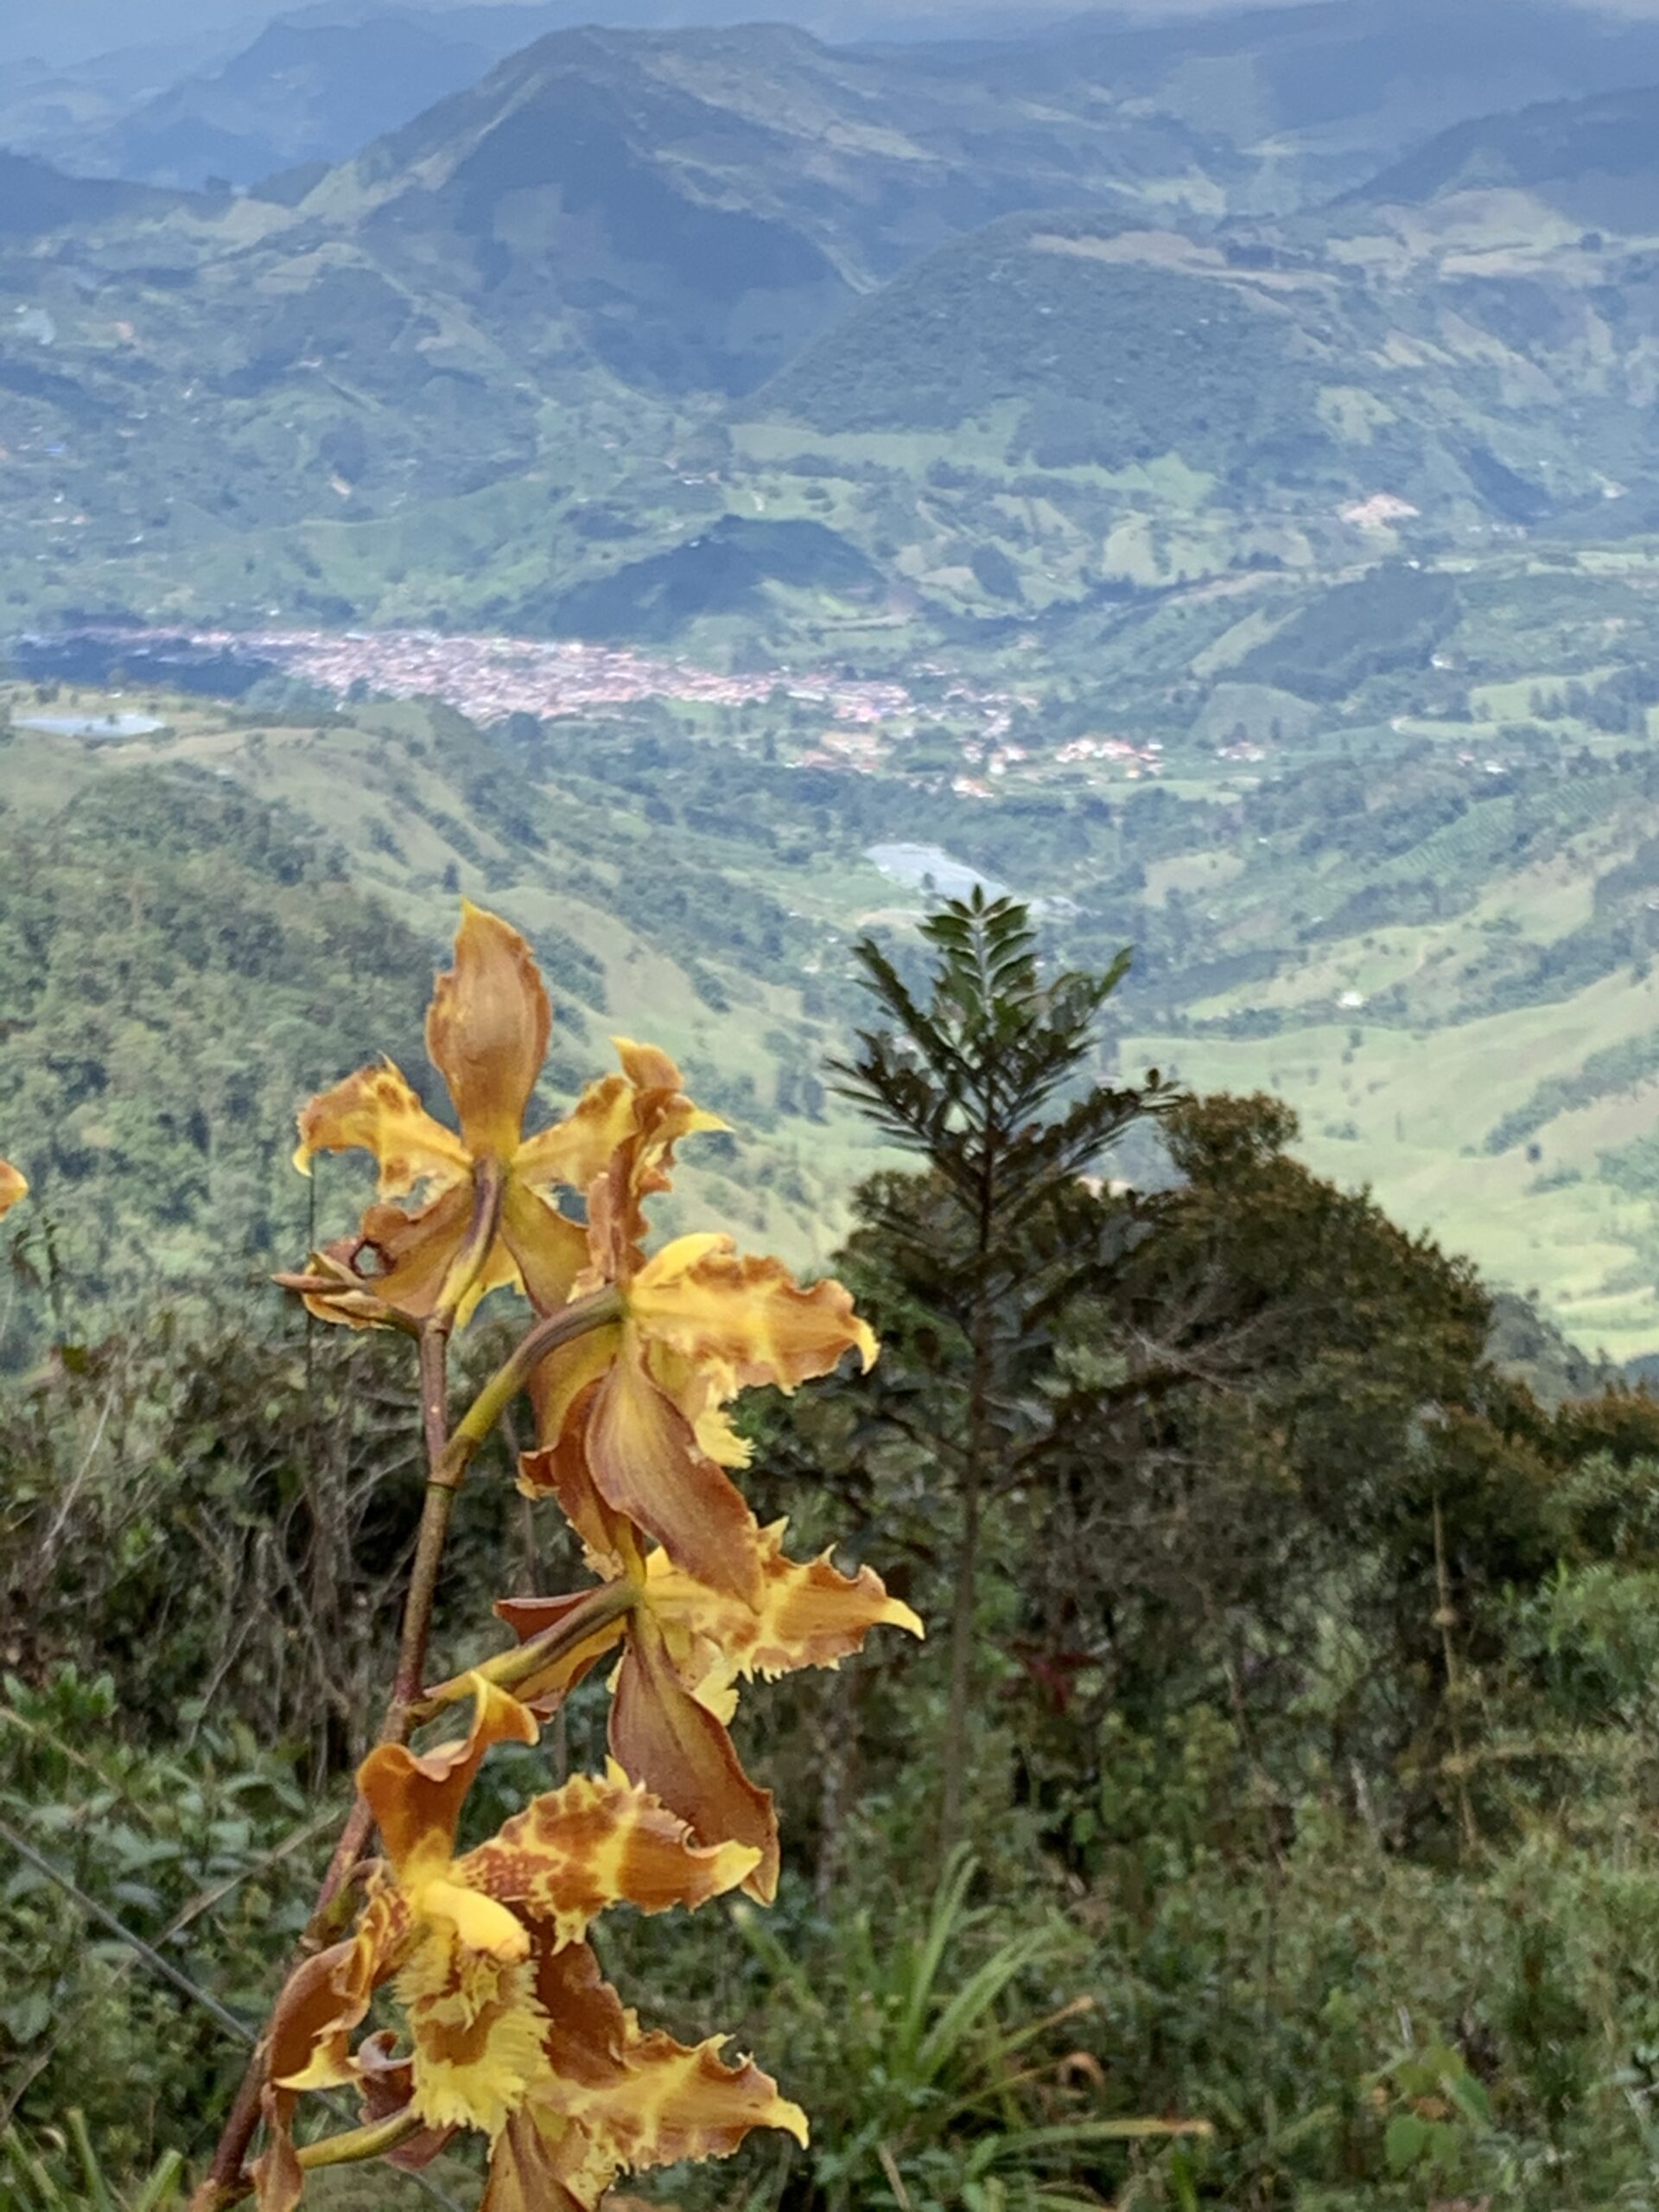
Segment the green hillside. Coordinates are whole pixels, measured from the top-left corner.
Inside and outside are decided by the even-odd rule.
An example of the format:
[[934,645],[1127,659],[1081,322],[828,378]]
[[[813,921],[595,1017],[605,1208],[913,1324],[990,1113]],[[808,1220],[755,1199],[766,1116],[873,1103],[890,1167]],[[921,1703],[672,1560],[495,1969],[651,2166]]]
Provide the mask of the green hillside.
[[[1659,495],[1647,365],[1659,304],[1639,177],[1623,178],[1629,223],[1589,230],[1535,185],[1359,200],[1269,223],[1179,215],[1193,175],[1224,202],[1237,160],[1157,124],[1096,119],[1083,87],[1072,113],[1018,119],[982,159],[976,92],[944,73],[906,96],[930,128],[899,130],[895,63],[834,54],[797,32],[579,35],[547,40],[285,204],[251,198],[105,214],[0,250],[0,277],[22,308],[0,336],[16,429],[0,463],[0,599],[18,624],[88,611],[254,626],[270,618],[685,639],[698,652],[898,654],[1019,619],[1063,618],[1134,594],[1272,570],[1318,578],[1541,530],[1579,544],[1644,530]],[[1111,210],[985,215],[1061,188]]]
[[0,601],[23,623],[59,609],[189,613],[244,624],[279,609],[325,620],[508,621],[531,601],[678,547],[732,508],[726,396],[753,386],[912,255],[1013,208],[1067,196],[1099,205],[1219,207],[1246,163],[1183,124],[1127,111],[1101,83],[1081,80],[1065,101],[994,100],[982,75],[833,50],[798,32],[764,29],[699,34],[570,33],[544,40],[315,182],[279,181],[266,196],[186,199],[65,180],[48,196],[28,236],[0,237],[0,289],[18,311],[0,329],[0,385],[14,404],[0,467]]
[[[396,918],[397,953],[367,973],[419,971],[439,952],[459,889],[488,899],[531,928],[547,957],[561,1011],[554,1079],[569,1087],[604,1058],[613,1027],[659,1038],[744,1139],[742,1187],[712,1166],[688,1196],[803,1259],[823,1255],[874,1153],[823,1086],[823,1058],[855,1005],[846,944],[860,927],[904,931],[924,893],[871,865],[873,845],[911,840],[1040,900],[1057,950],[1093,962],[1135,945],[1110,1062],[1132,1073],[1154,1064],[1202,1088],[1273,1089],[1301,1115],[1305,1156],[1542,1302],[1581,1346],[1625,1358],[1659,1349],[1659,1186],[1650,1135],[1659,1102],[1659,779],[1651,764],[1659,682],[1659,562],[1560,567],[1502,552],[1480,565],[1389,569],[1323,593],[1270,573],[1243,599],[1200,585],[1113,620],[1094,636],[1090,681],[1063,681],[1040,710],[1017,705],[1007,736],[902,715],[878,729],[862,774],[823,767],[812,709],[638,707],[540,727],[522,716],[489,737],[432,704],[382,705],[302,718],[159,698],[156,736],[73,739],[18,728],[9,743],[1,911],[34,929],[7,957],[17,1025],[0,1064],[0,1115],[86,1265],[122,1240],[182,1281],[208,1234],[260,1256],[299,1230],[279,1161],[295,1094],[371,1047],[378,989],[340,989],[297,1055],[283,1041],[373,901]],[[231,938],[179,1039],[169,1030],[166,914],[207,893],[196,849],[210,842],[236,871],[232,909],[273,906],[257,938],[270,967],[245,970]],[[162,935],[130,957],[158,976],[143,992],[93,995],[91,891],[113,850]],[[81,989],[87,1066],[142,1065],[169,1099],[143,1131],[111,1107],[120,1083],[76,1071],[37,1005]],[[257,1006],[251,1119],[223,1120],[227,1076],[213,1024],[230,1026]],[[60,916],[45,980],[29,968],[39,899]],[[106,703],[13,691],[17,717]]]

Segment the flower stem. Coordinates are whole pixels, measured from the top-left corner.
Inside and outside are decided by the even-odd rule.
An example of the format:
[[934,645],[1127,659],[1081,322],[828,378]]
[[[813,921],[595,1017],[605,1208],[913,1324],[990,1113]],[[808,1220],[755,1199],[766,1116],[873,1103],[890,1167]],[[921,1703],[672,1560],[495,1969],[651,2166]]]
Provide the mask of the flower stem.
[[[421,1695],[436,1587],[454,1497],[473,1458],[540,1360],[560,1346],[619,1319],[622,1309],[619,1294],[607,1288],[537,1320],[450,1433],[447,1409],[447,1352],[454,1311],[443,1310],[420,1332],[420,1388],[428,1480],[402,1626],[397,1667],[379,1742],[404,1744],[420,1719],[429,1716]],[[244,2077],[207,2173],[191,2199],[188,2212],[221,2212],[249,2193],[243,2165],[259,2120],[266,2043],[262,2036]],[[339,1936],[349,1878],[372,1835],[372,1817],[360,1794],[355,1800],[330,1860],[293,1963],[296,1965]],[[625,1585],[594,1593],[620,1612],[632,1599],[612,1596]],[[499,1191],[481,1193],[481,1206],[499,1207]],[[590,1613],[583,1634],[605,1624]]]
[[[419,1340],[421,1412],[429,1476],[401,1630],[398,1662],[379,1743],[404,1743],[414,1726],[412,1707],[421,1689],[438,1576],[455,1487],[437,1478],[448,1443],[447,1362],[449,1321],[443,1318],[423,1329]],[[207,2173],[190,2201],[188,2212],[219,2212],[247,2194],[242,2167],[260,2116],[268,2026],[250,2062]],[[323,1878],[312,1913],[300,1940],[296,1961],[318,1950],[336,1933],[337,1906],[373,1828],[372,1813],[360,1793],[355,1798]]]
[[543,1358],[570,1341],[620,1319],[623,1309],[620,1294],[608,1287],[543,1317],[527,1333],[508,1359],[487,1382],[454,1428],[435,1480],[459,1484],[471,1460]]
[[511,1690],[605,1630],[633,1609],[640,1595],[639,1585],[624,1576],[589,1590],[559,1621],[532,1637],[428,1690],[411,1707],[411,1719],[416,1726],[435,1717],[444,1707],[470,1695],[474,1679],[480,1675],[497,1687]]
[[296,2154],[299,2166],[306,2171],[329,2165],[365,2162],[396,2149],[420,2130],[423,2123],[416,2113],[402,2111],[385,2120],[370,2123],[300,2147]]

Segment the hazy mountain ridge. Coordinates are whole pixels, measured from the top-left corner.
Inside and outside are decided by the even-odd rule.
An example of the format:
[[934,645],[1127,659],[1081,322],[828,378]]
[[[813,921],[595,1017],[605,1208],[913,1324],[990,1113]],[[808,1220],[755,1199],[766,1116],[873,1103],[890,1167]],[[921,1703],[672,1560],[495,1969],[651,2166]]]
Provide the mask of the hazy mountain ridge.
[[321,158],[327,162],[486,70],[495,56],[490,43],[451,36],[416,12],[400,10],[356,22],[309,25],[281,17],[212,77],[189,77],[150,99],[116,125],[72,147],[74,165],[90,171],[198,186],[212,173],[233,184],[251,185],[274,171]]
[[[948,73],[985,79],[1001,99],[1069,103],[1079,82],[1109,87],[1117,102],[1146,103],[1166,121],[1268,158],[1262,181],[1271,205],[1352,185],[1425,137],[1472,114],[1659,79],[1659,36],[1652,26],[1549,0],[1475,0],[1451,13],[1424,0],[1329,0],[1149,23],[1120,12],[932,10],[908,17],[890,10],[784,0],[758,14],[837,42],[885,41],[887,67],[911,60],[924,89]],[[582,0],[486,0],[423,6],[416,0],[366,0],[277,15],[235,51],[182,68],[188,48],[175,47],[175,82],[157,87],[145,68],[129,68],[130,87],[95,63],[59,72],[60,100],[0,102],[0,142],[57,159],[73,170],[200,187],[214,172],[241,184],[309,159],[337,160],[543,35],[581,27],[592,15]],[[710,0],[615,0],[606,20],[631,29],[679,30],[721,17]]]
[[1659,81],[1573,100],[1557,100],[1461,123],[1382,173],[1354,197],[1362,202],[1423,202],[1460,192],[1510,188],[1538,193],[1553,210],[1586,222],[1606,221],[1623,230],[1659,226]]
[[[785,650],[791,626],[885,622],[901,634],[1088,617],[1097,601],[1270,570],[1301,578],[1547,525],[1573,540],[1629,535],[1659,499],[1647,364],[1659,308],[1642,186],[1659,173],[1641,128],[1659,95],[1622,92],[1459,127],[1331,207],[1268,219],[1213,211],[1255,190],[1248,159],[1056,65],[1128,53],[1147,83],[1182,50],[1173,30],[1106,33],[1088,21],[1007,46],[849,53],[792,29],[550,35],[317,178],[238,202],[139,197],[28,172],[59,241],[7,265],[23,315],[0,343],[0,374],[26,409],[11,460],[22,503],[0,535],[19,563],[68,516],[105,563],[93,591],[67,577],[58,604],[228,616],[282,606],[327,620],[435,620],[656,638],[741,616]],[[1201,26],[1192,51],[1280,70],[1338,38],[1337,13],[1316,7]],[[1586,233],[1560,197],[1589,168],[1618,181],[1624,217]],[[1529,5],[1516,19],[1521,54],[1560,35],[1560,10]],[[1380,35],[1370,2],[1343,15],[1350,61]],[[1582,55],[1640,53],[1643,34],[1591,30]]]
[[68,176],[45,162],[0,150],[0,238],[33,238],[84,225],[101,225],[129,218],[141,220],[159,217],[181,204],[180,194],[145,185]]

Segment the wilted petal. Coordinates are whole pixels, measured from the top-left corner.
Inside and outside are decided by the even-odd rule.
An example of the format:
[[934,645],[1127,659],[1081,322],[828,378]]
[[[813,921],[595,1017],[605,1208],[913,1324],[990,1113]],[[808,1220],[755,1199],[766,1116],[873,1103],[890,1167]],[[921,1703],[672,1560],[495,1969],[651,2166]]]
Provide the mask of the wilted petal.
[[649,1789],[686,1822],[699,1840],[709,1846],[728,1839],[750,1847],[760,1857],[742,1885],[758,1901],[769,1904],[775,1893],[779,1870],[778,1834],[772,1796],[751,1782],[741,1768],[729,1735],[720,1719],[681,1685],[656,1623],[647,1613],[636,1616],[618,1677],[610,1717],[611,1747],[624,1771]]
[[[371,2125],[396,2117],[410,2107],[415,2087],[413,2058],[396,2052],[397,2036],[393,2030],[382,2030],[363,2039],[353,2056],[365,2122]],[[393,2150],[383,2154],[387,2164],[405,2171],[418,2171],[431,2162],[447,2145],[455,2131],[450,2127],[428,2127],[409,2138]]]
[[361,1328],[395,1325],[406,1319],[376,1294],[372,1277],[358,1273],[355,1262],[362,1249],[359,1238],[340,1240],[311,1255],[304,1269],[279,1273],[271,1279],[281,1287],[298,1294],[308,1312],[319,1319]]
[[261,2093],[260,2105],[265,2133],[264,2147],[250,2168],[257,2212],[291,2212],[301,2202],[304,2179],[292,2138],[293,2118],[297,2101],[296,2093],[280,2091],[267,2084]]
[[614,1767],[604,1782],[581,1776],[533,1802],[489,1840],[456,1862],[454,1880],[550,1926],[559,1946],[579,1941],[599,1912],[620,1901],[652,1914],[676,1905],[694,1907],[744,1881],[757,1863],[757,1851],[724,1840],[705,1849],[692,1838],[689,1824]]
[[0,1218],[3,1216],[26,1195],[29,1186],[27,1181],[19,1170],[5,1160],[0,1159]]
[[740,1256],[728,1236],[707,1235],[678,1238],[646,1262],[627,1291],[628,1311],[645,1336],[688,1358],[701,1372],[719,1377],[722,1399],[752,1385],[770,1384],[791,1391],[801,1381],[831,1371],[847,1351],[857,1349],[867,1371],[877,1355],[876,1340],[868,1324],[855,1313],[851,1294],[840,1283],[827,1280],[804,1290],[779,1260]]
[[689,1420],[652,1379],[635,1325],[625,1324],[617,1356],[596,1391],[585,1427],[587,1458],[594,1484],[604,1501],[661,1543],[673,1560],[701,1581],[753,1602],[759,1599],[760,1580],[753,1518],[743,1497],[721,1467],[702,1452]]
[[381,1745],[371,1753],[358,1770],[358,1784],[373,1813],[398,1881],[406,1887],[423,1879],[448,1875],[461,1806],[485,1755],[493,1745],[508,1741],[533,1745],[540,1736],[539,1722],[525,1706],[480,1675],[474,1677],[474,1714],[467,1738],[422,1755],[396,1745]]
[[360,1070],[308,1103],[298,1115],[300,1141],[293,1164],[306,1174],[316,1153],[363,1149],[373,1155],[379,1170],[378,1190],[383,1198],[405,1196],[425,1181],[446,1187],[471,1175],[472,1160],[462,1141],[429,1115],[401,1071],[391,1061]]
[[467,1148],[474,1156],[491,1155],[507,1162],[519,1145],[524,1115],[546,1054],[551,1018],[548,997],[524,938],[502,919],[464,900],[453,969],[437,977],[427,1020],[427,1042],[432,1060],[443,1075],[454,1102]]

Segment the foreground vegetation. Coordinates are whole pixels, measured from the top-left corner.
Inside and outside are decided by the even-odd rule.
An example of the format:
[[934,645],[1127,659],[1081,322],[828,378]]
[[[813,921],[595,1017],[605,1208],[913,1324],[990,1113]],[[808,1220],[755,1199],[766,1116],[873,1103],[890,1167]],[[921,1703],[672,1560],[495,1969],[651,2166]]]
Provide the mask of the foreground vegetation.
[[[686,2206],[1393,2205],[1642,2206],[1659,2196],[1651,2106],[1659,1993],[1650,1705],[1659,1548],[1659,1408],[1620,1387],[1532,1391],[1491,1357],[1493,1304],[1473,1273],[1292,1160],[1293,1117],[1273,1100],[1075,1087],[1098,988],[1039,982],[1015,912],[943,915],[925,961],[870,956],[878,998],[839,1079],[916,1158],[864,1185],[839,1268],[885,1338],[875,1373],[747,1404],[760,1513],[787,1510],[801,1538],[878,1548],[893,1591],[939,1624],[928,1645],[780,1684],[744,1726],[745,1762],[798,1808],[775,1915],[712,1906],[687,1924],[620,1923],[602,1942],[605,1967],[681,2033],[719,2010],[814,2114],[810,2152],[780,2138],[668,2193]],[[384,1343],[270,1316],[228,1332],[158,1306],[141,1323],[64,1349],[11,1386],[0,1544],[8,1640],[0,1808],[16,1856],[0,1903],[12,1969],[0,2018],[11,2194],[29,2209],[82,2200],[90,2162],[113,2202],[167,2202],[172,2152],[201,2160],[241,2055],[223,2018],[156,1971],[156,1960],[245,2022],[304,1916],[375,1700],[376,1666],[423,1489],[407,1375]],[[477,1660],[481,1597],[551,1587],[575,1564],[489,1452],[461,1493],[434,1632],[441,1666]],[[486,1770],[480,1820],[598,1751],[594,1706],[578,1699],[549,1748]],[[1078,1155],[1103,1139],[1166,1164],[1134,1184],[1076,1180]],[[413,2200],[416,2183],[391,2175],[316,2200],[365,2208]],[[460,1387],[505,1349],[487,1307],[464,1344]],[[453,2154],[425,2177],[461,2201],[477,2185]]]

